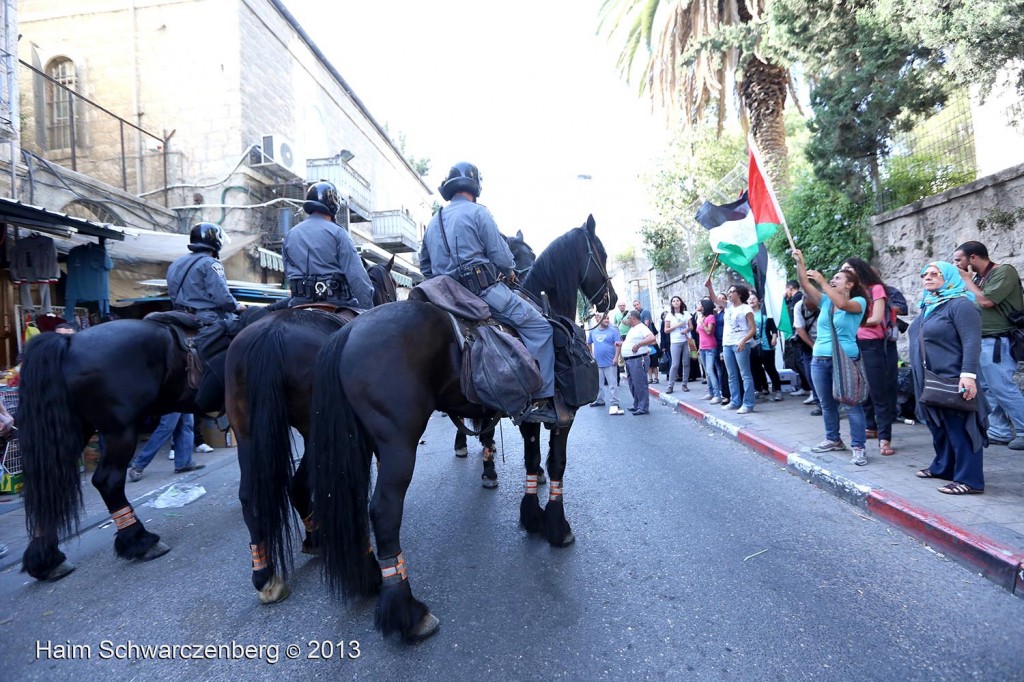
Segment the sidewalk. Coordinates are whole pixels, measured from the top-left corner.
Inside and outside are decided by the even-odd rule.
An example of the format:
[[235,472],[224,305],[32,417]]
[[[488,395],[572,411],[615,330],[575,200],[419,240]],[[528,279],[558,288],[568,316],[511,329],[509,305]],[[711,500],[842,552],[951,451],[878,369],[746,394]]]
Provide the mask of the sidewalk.
[[[648,388],[651,395],[667,407],[721,431],[785,466],[787,470],[915,537],[1017,595],[1024,598],[1024,452],[991,445],[984,452],[985,494],[952,497],[936,491],[945,481],[915,478],[915,472],[929,465],[934,455],[930,431],[924,424],[894,423],[892,441],[897,454],[887,457],[878,455],[877,440],[868,440],[868,465],[861,467],[850,464],[850,450],[818,454],[809,449],[824,438],[823,418],[809,416],[813,406],[802,405],[803,398],[786,395],[782,402],[759,402],[752,414],[740,415],[702,400],[706,386],[692,380],[689,391],[662,395],[659,386]],[[849,427],[846,418],[840,422],[844,442],[849,443]]]
[[[193,460],[207,466],[203,469],[185,474],[175,474],[173,470],[174,462],[167,459],[168,447],[164,446],[145,471],[143,477],[139,482],[126,482],[126,495],[133,507],[138,508],[162,493],[173,484],[201,484],[200,480],[205,474],[236,462],[236,448],[222,448],[206,454],[193,453]],[[0,571],[20,570],[21,559],[28,542],[22,496],[18,495],[0,495],[0,543],[6,543],[9,548],[8,554],[0,558]],[[81,474],[84,509],[81,513],[79,531],[83,532],[112,521],[101,497],[91,481],[92,471]]]

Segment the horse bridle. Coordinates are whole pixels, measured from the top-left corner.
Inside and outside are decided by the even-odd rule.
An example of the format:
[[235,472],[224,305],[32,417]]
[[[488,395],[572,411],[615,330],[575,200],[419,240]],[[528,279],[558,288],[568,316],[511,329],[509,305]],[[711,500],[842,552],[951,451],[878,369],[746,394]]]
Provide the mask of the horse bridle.
[[588,252],[588,259],[586,267],[581,278],[581,292],[582,290],[582,284],[587,278],[592,263],[594,265],[603,279],[603,285],[592,295],[587,295],[584,291],[583,293],[588,303],[596,307],[598,304],[597,300],[598,296],[603,296],[599,301],[608,303],[606,307],[610,307],[611,301],[610,295],[611,289],[611,278],[609,277],[605,268],[596,258],[590,237],[586,230],[581,227],[577,228],[583,232]]

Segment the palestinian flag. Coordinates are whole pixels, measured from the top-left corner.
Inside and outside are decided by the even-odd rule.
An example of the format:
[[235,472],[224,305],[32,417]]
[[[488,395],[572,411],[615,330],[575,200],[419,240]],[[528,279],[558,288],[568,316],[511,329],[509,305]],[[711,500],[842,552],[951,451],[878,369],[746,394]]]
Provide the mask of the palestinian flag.
[[748,194],[749,204],[759,241],[763,241],[774,234],[783,223],[782,213],[769,179],[762,171],[763,166],[760,162],[760,156],[751,137],[750,144],[750,154],[748,176]]
[[718,254],[721,262],[734,270],[754,286],[756,282],[751,263],[759,253],[761,241],[774,234],[774,229],[765,232],[764,236],[760,235],[745,192],[737,201],[721,206],[706,202],[700,207],[694,219],[708,230],[711,247]]

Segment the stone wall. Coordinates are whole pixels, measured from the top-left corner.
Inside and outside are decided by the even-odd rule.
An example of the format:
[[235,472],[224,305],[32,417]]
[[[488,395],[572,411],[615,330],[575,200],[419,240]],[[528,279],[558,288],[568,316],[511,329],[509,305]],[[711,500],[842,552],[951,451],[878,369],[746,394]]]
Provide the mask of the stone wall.
[[[901,289],[910,302],[915,301],[921,290],[919,272],[929,261],[950,260],[954,249],[965,241],[976,240],[985,244],[993,261],[1012,265],[1024,275],[1024,220],[1013,227],[1002,226],[991,222],[992,210],[1011,212],[1024,207],[1024,163],[873,218],[872,237],[876,256],[875,261],[884,280]],[[984,226],[979,228],[979,221],[984,221]]]

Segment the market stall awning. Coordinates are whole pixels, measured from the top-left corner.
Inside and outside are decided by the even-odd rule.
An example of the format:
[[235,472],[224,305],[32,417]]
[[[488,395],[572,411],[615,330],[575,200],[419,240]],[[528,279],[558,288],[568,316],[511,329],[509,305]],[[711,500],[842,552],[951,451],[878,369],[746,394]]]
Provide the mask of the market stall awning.
[[[127,228],[120,241],[107,244],[107,251],[111,258],[118,262],[117,268],[123,269],[125,263],[153,263],[165,265],[188,253],[189,235],[148,230]],[[220,252],[220,260],[226,261],[244,248],[259,240],[259,235],[244,235],[232,234],[229,242],[224,244]],[[58,244],[58,250],[65,251],[86,242],[82,237],[71,237],[67,244]]]
[[283,258],[280,254],[262,247],[257,247],[257,253],[260,267],[279,272],[284,272],[284,263]]
[[23,203],[9,198],[0,197],[0,221],[61,237],[69,238],[75,235],[84,235],[95,238],[103,238],[120,241],[125,239],[126,234],[135,230],[95,222]]

